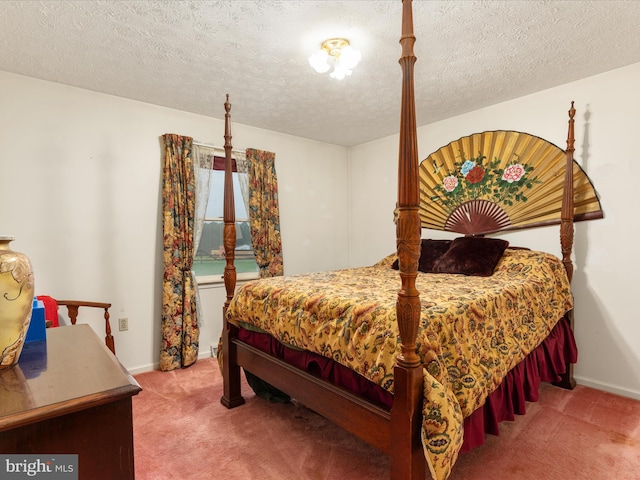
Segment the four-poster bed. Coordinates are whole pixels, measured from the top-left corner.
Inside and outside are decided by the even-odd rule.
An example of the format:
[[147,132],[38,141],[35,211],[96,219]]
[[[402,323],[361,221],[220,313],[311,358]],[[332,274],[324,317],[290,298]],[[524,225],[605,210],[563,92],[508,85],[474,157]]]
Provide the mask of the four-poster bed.
[[[410,0],[404,0],[400,60],[403,74],[398,175],[397,252],[371,267],[290,277],[277,277],[250,282],[235,293],[236,273],[233,264],[236,237],[231,176],[230,104],[226,98],[225,133],[226,165],[224,227],[226,299],[222,340],[223,404],[230,409],[244,403],[240,389],[241,367],[265,381],[389,455],[393,479],[424,479],[427,465],[433,478],[447,478],[460,449],[483,443],[471,429],[473,425],[495,431],[497,422],[524,410],[524,401],[536,398],[539,380],[552,381],[567,388],[573,388],[571,364],[577,359],[572,333],[571,259],[574,211],[584,219],[601,217],[599,202],[586,176],[573,160],[573,106],[570,112],[567,152],[539,138],[517,132],[488,132],[459,139],[418,163],[413,75],[413,20]],[[550,255],[525,249],[509,248],[506,241],[482,237],[498,231],[555,223],[561,222],[562,261]],[[421,239],[422,226],[466,235],[446,242]],[[504,406],[517,396],[516,405]]]

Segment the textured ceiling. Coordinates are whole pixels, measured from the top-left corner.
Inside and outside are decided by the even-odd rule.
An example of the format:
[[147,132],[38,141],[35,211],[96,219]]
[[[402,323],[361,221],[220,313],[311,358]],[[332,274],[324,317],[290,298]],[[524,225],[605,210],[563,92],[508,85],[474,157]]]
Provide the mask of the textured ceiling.
[[[0,70],[7,71],[222,119],[225,93],[231,94],[232,121],[347,147],[398,132],[401,72],[398,62],[401,13],[401,1],[179,1],[157,0],[117,1],[1,1],[0,8]],[[416,94],[418,126],[640,61],[640,1],[413,1],[416,42]],[[306,60],[323,39],[343,35],[362,53],[362,61],[351,76],[340,82],[312,70]]]

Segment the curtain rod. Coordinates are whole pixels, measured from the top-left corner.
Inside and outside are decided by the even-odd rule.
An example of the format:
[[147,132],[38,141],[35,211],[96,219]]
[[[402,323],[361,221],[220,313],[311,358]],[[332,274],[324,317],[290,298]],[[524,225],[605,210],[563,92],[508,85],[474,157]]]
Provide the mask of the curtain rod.
[[[203,146],[216,149],[225,152],[224,147],[221,147],[206,143],[193,140],[193,142],[192,142],[194,145]],[[247,153],[245,151],[237,150],[232,149],[231,151],[232,153],[241,154],[243,155]]]

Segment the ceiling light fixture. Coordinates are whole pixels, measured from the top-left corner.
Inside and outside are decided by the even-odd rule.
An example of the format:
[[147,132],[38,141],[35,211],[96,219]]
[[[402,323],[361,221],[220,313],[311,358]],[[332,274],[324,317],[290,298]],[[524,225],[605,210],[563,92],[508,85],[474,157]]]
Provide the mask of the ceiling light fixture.
[[332,38],[323,42],[319,51],[309,57],[309,64],[319,73],[326,73],[331,67],[329,61],[333,59],[334,69],[330,74],[331,77],[340,80],[344,79],[344,77],[352,74],[352,71],[359,62],[361,58],[361,53],[350,46],[350,42],[343,38]]

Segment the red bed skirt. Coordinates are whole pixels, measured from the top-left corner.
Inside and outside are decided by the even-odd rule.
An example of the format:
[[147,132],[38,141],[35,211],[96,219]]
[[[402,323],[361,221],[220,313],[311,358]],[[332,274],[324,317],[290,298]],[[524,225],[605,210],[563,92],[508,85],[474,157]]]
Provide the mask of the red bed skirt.
[[[540,382],[558,382],[562,374],[566,372],[568,365],[577,361],[577,347],[568,319],[563,318],[557,324],[543,343],[507,374],[504,380],[488,398],[485,404],[464,420],[464,440],[461,452],[465,452],[483,444],[485,433],[499,435],[499,422],[513,420],[515,414],[523,415],[526,413],[525,402],[534,402],[538,400]],[[313,353],[288,348],[268,334],[240,329],[238,338],[244,342],[285,361],[289,364],[347,389],[382,407],[390,409],[393,402],[393,395],[349,369],[329,359]]]

